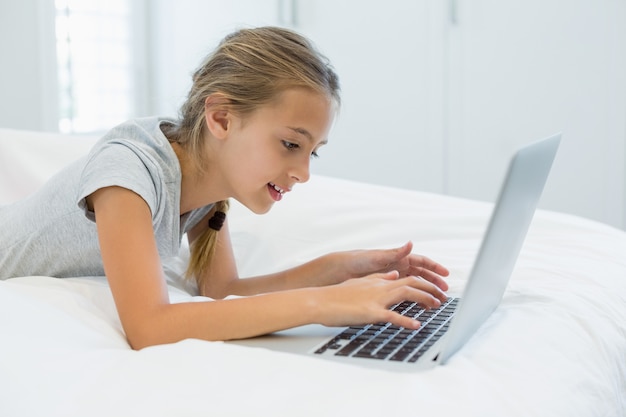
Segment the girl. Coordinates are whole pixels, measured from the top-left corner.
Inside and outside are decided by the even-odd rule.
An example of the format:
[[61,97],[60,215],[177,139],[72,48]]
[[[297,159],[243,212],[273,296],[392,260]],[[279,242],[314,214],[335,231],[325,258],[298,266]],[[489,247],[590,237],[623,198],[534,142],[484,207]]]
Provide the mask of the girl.
[[[411,242],[395,249],[331,253],[292,269],[261,277],[239,279],[226,221],[227,201],[233,197],[255,213],[265,213],[297,184],[308,181],[310,160],[325,142],[339,103],[338,79],[326,60],[300,35],[281,28],[259,28],[239,31],[227,37],[193,75],[193,84],[179,120],[152,117],[130,121],[111,130],[96,144],[88,156],[65,168],[37,193],[0,211],[0,279],[34,274],[61,277],[103,275],[107,277],[125,333],[131,346],[135,349],[192,338],[219,340],[244,338],[311,323],[335,326],[388,321],[411,329],[420,323],[388,310],[389,305],[407,299],[435,308],[445,298],[447,269],[428,258],[411,254]],[[177,254],[184,233],[190,242],[191,256],[187,274],[197,281],[199,293],[217,300],[213,301],[170,304],[160,260]],[[251,296],[223,300],[228,295]]]

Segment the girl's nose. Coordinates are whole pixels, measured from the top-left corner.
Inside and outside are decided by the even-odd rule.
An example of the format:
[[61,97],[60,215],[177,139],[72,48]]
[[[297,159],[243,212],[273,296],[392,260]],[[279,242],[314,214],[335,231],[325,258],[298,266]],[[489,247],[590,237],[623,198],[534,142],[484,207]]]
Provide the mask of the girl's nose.
[[307,157],[306,162],[298,164],[292,171],[290,175],[295,181],[299,183],[303,183],[307,182],[310,178],[310,159]]

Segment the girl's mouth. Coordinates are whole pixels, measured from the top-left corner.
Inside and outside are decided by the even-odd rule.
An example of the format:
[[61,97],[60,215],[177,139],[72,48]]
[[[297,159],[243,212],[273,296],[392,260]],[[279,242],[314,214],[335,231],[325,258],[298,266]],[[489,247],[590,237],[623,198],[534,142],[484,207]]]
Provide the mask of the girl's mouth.
[[273,200],[277,202],[281,200],[283,196],[286,191],[276,185],[272,183],[268,183],[267,187]]

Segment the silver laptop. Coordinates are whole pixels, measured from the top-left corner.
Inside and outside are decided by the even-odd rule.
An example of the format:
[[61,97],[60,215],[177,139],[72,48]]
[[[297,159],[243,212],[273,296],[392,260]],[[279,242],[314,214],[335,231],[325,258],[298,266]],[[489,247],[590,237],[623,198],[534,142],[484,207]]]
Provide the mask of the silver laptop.
[[364,366],[404,371],[415,371],[446,363],[476,332],[500,303],[525,238],[559,145],[561,135],[558,134],[522,148],[513,157],[468,281],[460,298],[450,298],[437,310],[425,310],[415,303],[405,302],[389,307],[401,313],[417,318],[422,324],[419,330],[399,328],[386,323],[380,323],[344,328],[334,328],[317,325],[309,325],[254,338],[229,342],[247,346],[258,347],[305,355]]

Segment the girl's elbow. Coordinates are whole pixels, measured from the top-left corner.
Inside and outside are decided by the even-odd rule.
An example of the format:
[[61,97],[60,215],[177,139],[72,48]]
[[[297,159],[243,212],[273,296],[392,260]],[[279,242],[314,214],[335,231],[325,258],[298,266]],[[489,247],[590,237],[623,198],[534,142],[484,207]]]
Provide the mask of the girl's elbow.
[[130,346],[133,350],[140,350],[148,347],[170,343],[178,342],[177,335],[172,332],[167,330],[166,326],[163,326],[163,321],[149,318],[141,320],[137,320],[131,323],[125,323],[123,326],[127,341]]
[[143,331],[126,331],[126,338],[129,345],[133,350],[141,350],[148,347],[169,343],[164,338],[160,338],[156,335],[149,334]]

